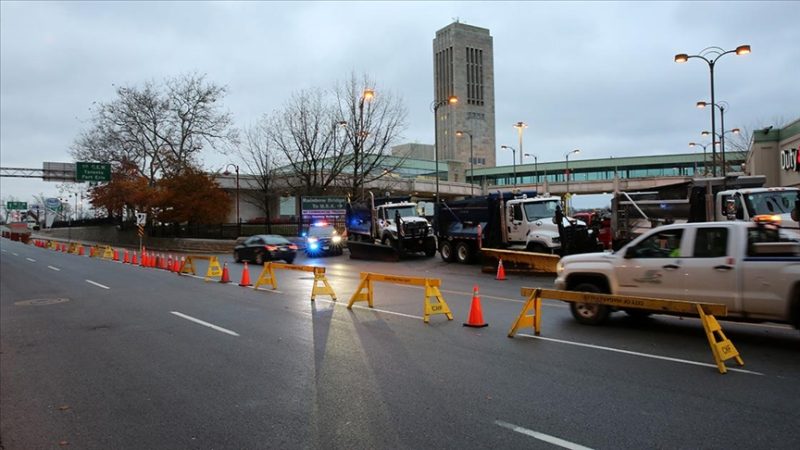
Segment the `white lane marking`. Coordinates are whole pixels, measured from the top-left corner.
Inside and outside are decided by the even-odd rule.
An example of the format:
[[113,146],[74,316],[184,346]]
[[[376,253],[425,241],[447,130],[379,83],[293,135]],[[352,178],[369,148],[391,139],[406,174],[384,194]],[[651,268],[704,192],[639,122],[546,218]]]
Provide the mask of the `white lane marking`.
[[98,283],[91,280],[86,279],[85,281],[93,285],[106,289],[110,289],[110,288],[104,285]]
[[8,252],[4,249],[2,249],[2,253],[6,253]]
[[12,252],[12,255],[15,256],[20,256],[16,253]]
[[511,430],[557,446],[568,449],[575,450],[591,450],[590,448],[549,435],[531,430],[506,422],[497,419],[494,423],[497,425]]
[[212,324],[190,316],[175,311],[171,311],[171,315],[172,314],[185,319],[196,323],[213,329],[233,336],[241,336],[237,333],[232,331]]
[[27,260],[31,262],[36,262],[36,260],[32,258],[27,257],[26,260]]
[[47,267],[52,270],[56,271],[60,271],[62,269],[56,268],[58,267],[50,266],[48,265]]
[[[363,306],[355,305],[351,308],[356,309],[360,309],[368,311],[374,311],[392,315],[402,316],[403,317],[421,320],[424,319],[422,316],[418,316],[412,315],[391,311],[374,308],[365,307]],[[321,299],[317,299],[316,302],[323,302],[332,304],[338,306],[347,307],[347,303],[338,302],[333,300]]]
[[[517,333],[521,336],[577,346],[602,350],[637,356],[674,362],[685,364],[702,366],[707,367],[717,368],[716,364],[705,363],[694,361],[657,355],[650,354],[596,345],[569,341],[532,335],[521,333]],[[734,368],[728,368],[729,371],[762,376],[766,374],[758,372]]]

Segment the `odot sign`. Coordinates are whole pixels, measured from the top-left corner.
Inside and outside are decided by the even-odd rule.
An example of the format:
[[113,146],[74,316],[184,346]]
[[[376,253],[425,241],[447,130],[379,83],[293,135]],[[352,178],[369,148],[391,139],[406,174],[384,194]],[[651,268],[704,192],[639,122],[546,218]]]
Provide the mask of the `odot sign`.
[[110,164],[106,163],[76,162],[76,181],[111,181],[111,173]]

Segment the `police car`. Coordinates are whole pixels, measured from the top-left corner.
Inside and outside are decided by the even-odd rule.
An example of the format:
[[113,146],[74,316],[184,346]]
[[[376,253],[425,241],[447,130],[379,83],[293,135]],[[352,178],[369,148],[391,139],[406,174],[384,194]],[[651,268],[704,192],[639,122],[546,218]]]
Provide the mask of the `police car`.
[[305,254],[311,257],[330,255],[340,255],[343,253],[344,243],[343,238],[336,230],[333,226],[326,222],[315,222],[304,235],[305,241]]

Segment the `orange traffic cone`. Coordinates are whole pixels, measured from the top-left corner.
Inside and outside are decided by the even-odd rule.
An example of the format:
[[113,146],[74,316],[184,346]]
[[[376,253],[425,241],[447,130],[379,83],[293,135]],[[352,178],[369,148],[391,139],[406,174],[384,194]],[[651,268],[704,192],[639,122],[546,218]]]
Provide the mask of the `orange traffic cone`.
[[249,273],[247,262],[245,262],[241,280],[242,281],[238,284],[241,286],[251,286],[250,278]]
[[148,266],[147,255],[146,251],[143,250],[142,254],[141,255],[141,265],[142,267],[146,267]]
[[467,323],[462,324],[465,326],[479,328],[489,326],[484,321],[481,308],[478,290],[478,286],[474,284],[473,290],[473,294],[471,306],[469,315]]
[[166,270],[169,268],[168,261],[166,256],[162,254],[161,257],[161,264],[160,269],[165,270]]
[[114,249],[113,254],[113,261],[119,261],[119,254],[117,249]]
[[174,266],[173,259],[171,254],[168,255],[167,264],[165,268],[166,269],[170,271],[174,271]]
[[130,256],[128,251],[127,248],[124,252],[124,255],[123,264],[129,264],[130,262]]
[[224,263],[223,268],[221,279],[220,278],[220,283],[230,283],[229,271],[227,265],[227,263]]
[[78,250],[78,255],[80,256],[84,256],[84,247],[83,245],[79,245]]
[[499,259],[499,262],[497,271],[496,280],[506,280],[504,267],[503,266],[502,259]]
[[131,264],[134,265],[138,265],[137,256],[136,250],[135,252],[134,250],[132,257]]

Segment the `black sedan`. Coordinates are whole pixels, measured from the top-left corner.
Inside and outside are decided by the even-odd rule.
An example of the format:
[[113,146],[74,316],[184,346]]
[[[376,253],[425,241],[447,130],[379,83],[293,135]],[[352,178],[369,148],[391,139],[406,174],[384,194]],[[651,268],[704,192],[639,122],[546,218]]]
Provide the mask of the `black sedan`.
[[282,260],[290,264],[294,261],[297,251],[297,246],[281,236],[277,235],[255,235],[248,238],[240,244],[235,246],[233,255],[236,262],[248,261],[258,264],[262,264],[266,261],[271,261]]

